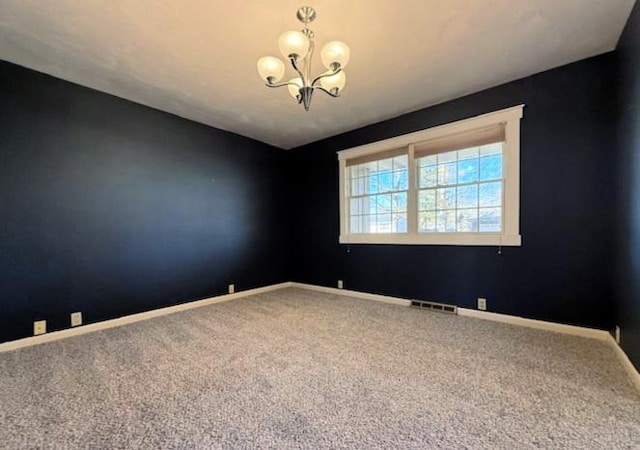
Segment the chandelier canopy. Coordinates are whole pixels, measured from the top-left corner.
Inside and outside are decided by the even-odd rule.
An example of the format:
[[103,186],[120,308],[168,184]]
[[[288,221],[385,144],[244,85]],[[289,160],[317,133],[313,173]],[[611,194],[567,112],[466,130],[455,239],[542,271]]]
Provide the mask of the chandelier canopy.
[[312,7],[304,6],[297,11],[297,19],[305,25],[301,31],[288,31],[282,34],[278,41],[279,48],[283,56],[288,60],[298,76],[290,79],[286,82],[278,83],[283,77],[285,73],[285,65],[278,57],[266,56],[259,59],[257,63],[258,72],[268,87],[273,88],[287,86],[290,94],[308,111],[311,103],[312,96],[315,90],[323,91],[333,97],[338,97],[344,88],[346,81],[344,69],[349,61],[350,55],[350,49],[346,44],[340,41],[331,41],[324,45],[321,51],[321,60],[327,71],[313,78],[311,76],[311,63],[315,45],[314,38],[314,32],[308,28],[308,24],[316,18],[316,12]]

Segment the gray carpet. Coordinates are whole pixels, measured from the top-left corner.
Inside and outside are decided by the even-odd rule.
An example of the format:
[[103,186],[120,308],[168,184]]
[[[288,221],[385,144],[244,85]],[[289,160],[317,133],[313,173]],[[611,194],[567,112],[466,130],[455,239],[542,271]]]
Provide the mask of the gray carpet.
[[338,448],[640,448],[640,395],[634,390],[611,348],[599,341],[397,306],[295,289],[286,289],[7,353],[0,354],[0,448]]

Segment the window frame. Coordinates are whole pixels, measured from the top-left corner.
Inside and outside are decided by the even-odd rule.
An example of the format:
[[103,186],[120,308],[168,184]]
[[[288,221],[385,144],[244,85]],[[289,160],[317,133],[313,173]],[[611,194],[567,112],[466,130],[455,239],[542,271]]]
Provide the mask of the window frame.
[[[339,242],[343,244],[396,244],[421,245],[521,246],[520,223],[520,122],[523,115],[524,104],[430,128],[361,146],[337,152],[339,161],[340,223]],[[414,146],[423,142],[443,138],[479,128],[499,124],[504,124],[505,139],[503,149],[503,190],[504,202],[502,206],[502,232],[417,232],[418,199],[417,170]],[[391,233],[350,233],[348,212],[347,171],[347,160],[370,155],[381,154],[400,147],[406,148],[408,159],[407,227],[407,232]]]

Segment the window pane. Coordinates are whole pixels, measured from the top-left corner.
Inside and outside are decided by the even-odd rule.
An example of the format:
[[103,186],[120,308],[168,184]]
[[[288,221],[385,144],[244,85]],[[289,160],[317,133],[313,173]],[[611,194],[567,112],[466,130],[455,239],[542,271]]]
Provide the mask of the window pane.
[[457,232],[478,232],[478,209],[472,208],[474,209],[463,209],[457,210]]
[[376,214],[377,208],[376,196],[368,196],[361,199],[362,203],[362,208],[363,214]]
[[378,163],[377,161],[374,161],[363,164],[362,165],[363,171],[364,171],[363,175],[366,176],[370,175],[378,171]]
[[359,188],[360,187],[359,182],[360,178],[355,178],[350,180],[350,195],[353,196],[360,195]]
[[366,178],[357,178],[351,181],[351,195],[362,195],[366,193],[365,184],[366,186],[365,179]]
[[392,228],[392,214],[378,214],[376,217],[376,232],[381,233],[387,233],[391,232]]
[[477,159],[478,157],[479,151],[478,147],[473,147],[475,148],[471,148],[458,151],[458,160],[461,161],[467,159]]
[[408,166],[408,156],[406,155],[401,155],[393,158],[393,170],[395,171],[404,169],[406,170]]
[[408,173],[407,169],[397,171],[393,172],[393,190],[408,190]]
[[496,155],[484,156],[480,158],[480,180],[493,180],[502,178],[502,157],[501,153]]
[[474,185],[461,186],[457,188],[457,208],[473,208],[478,206],[478,186],[474,184]]
[[393,186],[392,181],[393,180],[392,176],[392,172],[388,171],[378,173],[378,192],[386,192],[391,191]]
[[366,233],[370,233],[374,232],[373,225],[374,227],[375,221],[375,215],[364,215],[360,217],[360,224],[361,232]]
[[436,212],[419,212],[418,228],[420,232],[436,232]]
[[395,214],[393,217],[393,227],[392,232],[406,232],[407,230],[407,218],[406,213],[401,213],[399,214]]
[[426,167],[420,167],[419,172],[419,187],[423,188],[426,187],[435,187],[437,184],[437,166],[428,166]]
[[455,208],[456,202],[456,188],[454,187],[452,188],[441,188],[437,189],[436,199],[437,209],[451,209]]
[[437,219],[436,227],[438,232],[456,232],[456,214],[454,210],[448,210],[446,211],[438,211],[436,221]]
[[436,209],[436,190],[431,189],[429,190],[425,190],[419,191],[419,201],[418,205],[419,211],[432,210]]
[[407,209],[407,193],[399,193],[397,194],[393,194],[392,199],[393,204],[392,202],[393,211],[396,212],[405,212]]
[[452,163],[440,164],[437,166],[438,170],[438,185],[451,185],[457,183],[457,162],[450,162]]
[[437,165],[437,155],[429,155],[431,156],[426,156],[418,159],[418,164],[420,167],[431,166]]
[[350,219],[350,232],[353,233],[359,233],[361,232],[360,223],[360,216],[351,216]]
[[501,231],[501,208],[479,208],[479,232],[497,232]]
[[486,145],[480,147],[480,155],[483,156],[495,154],[502,154],[503,147],[503,143],[501,142],[497,142],[499,143],[495,143]]
[[379,192],[378,183],[378,176],[376,175],[371,175],[366,179],[367,181],[367,191],[365,192],[373,194]]
[[381,214],[390,213],[392,208],[392,198],[391,194],[386,194],[382,195],[378,195],[375,197],[376,207],[376,213]]
[[441,153],[437,155],[438,163],[439,164],[441,164],[449,162],[453,162],[457,160],[457,151],[453,151],[451,152]]
[[357,198],[358,199],[350,199],[350,215],[356,215],[364,213],[361,209],[361,199]]
[[350,195],[355,196],[403,190],[408,190],[408,155],[401,155],[396,157],[371,162],[350,167],[349,177],[350,187]]
[[393,159],[391,158],[386,158],[388,159],[379,160],[378,163],[378,170],[379,172],[388,171],[392,171],[393,169]]
[[368,188],[369,180],[367,177],[363,177],[358,179],[358,183],[359,185],[358,190],[359,194],[357,195],[363,195],[368,193]]
[[477,158],[472,159],[466,159],[458,162],[458,183],[462,184],[465,183],[477,182],[479,173],[479,162]]
[[492,206],[500,206],[502,202],[502,182],[493,182],[491,183],[484,183],[479,185],[479,203],[481,207]]

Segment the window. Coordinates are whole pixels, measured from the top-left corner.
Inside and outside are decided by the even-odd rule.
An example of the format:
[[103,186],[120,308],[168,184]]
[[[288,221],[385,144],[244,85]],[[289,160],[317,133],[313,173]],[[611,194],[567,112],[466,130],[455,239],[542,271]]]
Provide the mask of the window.
[[523,105],[516,107],[339,152],[341,196],[340,200],[341,224],[340,243],[354,243],[442,244],[447,245],[520,245],[519,224],[519,127]]

